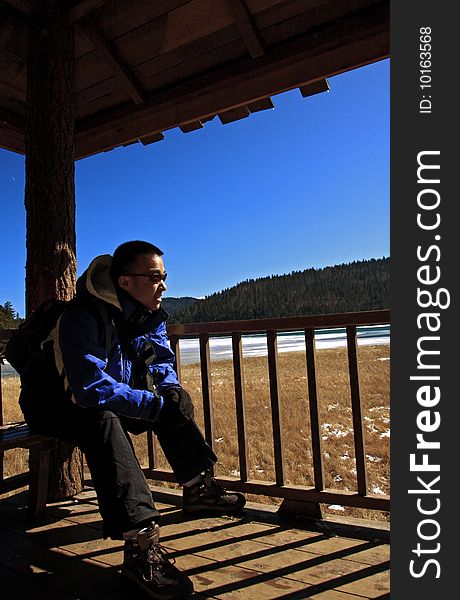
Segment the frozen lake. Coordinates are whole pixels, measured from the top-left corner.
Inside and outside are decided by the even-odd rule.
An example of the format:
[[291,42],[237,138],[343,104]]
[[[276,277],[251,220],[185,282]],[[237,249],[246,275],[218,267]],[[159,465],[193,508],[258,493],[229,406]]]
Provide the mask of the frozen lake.
[[[390,344],[390,326],[358,327],[357,332],[358,345],[373,345]],[[344,328],[331,330],[317,330],[315,336],[317,350],[346,346],[346,332]],[[303,332],[278,334],[278,353],[305,351],[305,337]],[[243,356],[267,356],[267,342],[264,334],[242,336]],[[232,341],[230,336],[210,337],[210,352],[212,360],[224,360],[232,358]],[[188,364],[199,362],[199,340],[195,339],[180,339],[180,355],[182,364]]]
[[[357,333],[358,345],[373,345],[390,344],[390,325],[369,327],[357,327]],[[344,328],[329,330],[317,330],[315,337],[317,350],[346,346],[346,333]],[[242,335],[243,356],[267,356],[267,351],[266,335],[262,334]],[[280,353],[288,352],[305,351],[304,332],[278,333],[278,349]],[[232,358],[232,341],[230,336],[210,337],[210,351],[212,360],[226,360]],[[180,340],[180,355],[182,365],[199,362],[199,342],[197,338]],[[2,375],[8,376],[17,374],[10,365],[6,364],[1,366]]]

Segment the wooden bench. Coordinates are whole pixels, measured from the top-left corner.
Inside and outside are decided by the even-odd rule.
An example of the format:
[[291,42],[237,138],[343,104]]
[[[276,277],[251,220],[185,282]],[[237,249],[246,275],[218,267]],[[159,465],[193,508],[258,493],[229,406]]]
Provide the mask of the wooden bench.
[[0,426],[0,455],[2,456],[4,451],[19,448],[29,449],[29,472],[9,477],[0,481],[0,493],[4,493],[29,485],[28,514],[29,519],[34,521],[40,518],[46,507],[48,488],[50,457],[50,450],[57,443],[55,439],[30,432],[28,426],[22,423]]

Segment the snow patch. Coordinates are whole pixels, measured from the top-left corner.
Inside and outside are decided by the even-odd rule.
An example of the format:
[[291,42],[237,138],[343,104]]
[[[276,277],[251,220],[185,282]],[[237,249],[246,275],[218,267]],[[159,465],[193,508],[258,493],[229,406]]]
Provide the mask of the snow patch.
[[334,427],[330,424],[326,423],[321,425],[321,427],[328,435],[322,436],[322,440],[327,439],[328,436],[329,435],[336,437],[345,437],[351,431],[350,429],[346,430],[341,429],[337,426],[333,428]]
[[366,455],[367,460],[370,462],[381,462],[382,460],[382,458],[370,455]]

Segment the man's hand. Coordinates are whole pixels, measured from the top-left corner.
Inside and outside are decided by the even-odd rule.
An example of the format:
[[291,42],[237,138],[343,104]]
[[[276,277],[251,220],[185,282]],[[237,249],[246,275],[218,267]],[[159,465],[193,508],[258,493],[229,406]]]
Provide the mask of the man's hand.
[[183,415],[190,419],[194,419],[194,409],[192,401],[190,396],[186,390],[181,387],[177,386],[171,386],[162,393],[162,396],[165,402],[174,402],[178,404],[179,408]]
[[194,418],[194,408],[189,393],[181,387],[177,386],[171,386],[162,392],[163,406],[160,412],[158,419],[159,422],[164,422],[173,425],[179,426]]

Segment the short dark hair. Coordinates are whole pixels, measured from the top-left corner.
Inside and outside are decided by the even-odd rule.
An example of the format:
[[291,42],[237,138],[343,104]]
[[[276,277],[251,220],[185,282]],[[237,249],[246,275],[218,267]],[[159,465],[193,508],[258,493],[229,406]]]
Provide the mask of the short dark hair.
[[117,247],[113,255],[110,273],[113,281],[117,283],[119,276],[129,270],[139,255],[154,255],[161,256],[165,253],[156,246],[146,241],[135,240],[126,242]]

